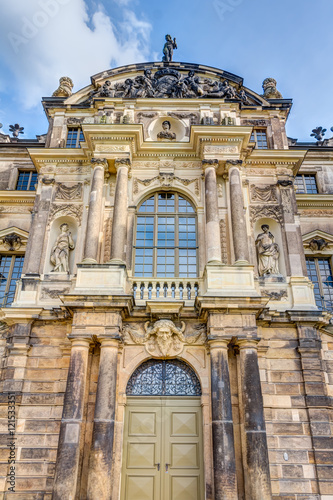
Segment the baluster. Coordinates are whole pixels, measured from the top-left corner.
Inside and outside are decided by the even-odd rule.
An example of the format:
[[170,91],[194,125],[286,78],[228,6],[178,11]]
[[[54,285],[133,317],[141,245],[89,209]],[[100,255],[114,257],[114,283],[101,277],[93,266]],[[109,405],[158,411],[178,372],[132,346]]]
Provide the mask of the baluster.
[[192,287],[191,289],[191,284],[189,283],[187,283],[187,299],[190,300],[191,300],[192,296],[191,298]]
[[149,300],[149,286],[147,282],[145,282],[144,285],[144,300]]
[[163,286],[164,292],[164,298],[167,298],[168,296],[168,284],[165,282]]
[[182,301],[184,298],[184,287],[183,283],[179,283],[179,297]]
[[133,296],[134,300],[136,299],[137,291],[137,285],[135,282],[133,285]]
[[160,294],[161,288],[160,283],[156,283],[156,298],[160,298]]
[[140,288],[140,299],[143,300],[144,296],[144,290],[145,286],[144,288],[144,283],[141,283]]
[[152,298],[152,287],[153,289],[152,283],[149,283],[148,286],[148,299],[151,300]]
[[175,284],[175,299],[178,300],[180,299],[180,291],[179,286],[179,282],[178,280]]

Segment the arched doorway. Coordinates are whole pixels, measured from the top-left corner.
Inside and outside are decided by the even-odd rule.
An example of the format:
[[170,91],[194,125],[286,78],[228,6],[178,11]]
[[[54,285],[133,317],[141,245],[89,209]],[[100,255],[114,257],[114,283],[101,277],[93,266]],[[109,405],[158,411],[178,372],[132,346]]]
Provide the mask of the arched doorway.
[[121,500],[204,500],[204,495],[201,398],[201,388],[199,380],[190,366],[179,360],[149,360],[140,365],[133,373],[127,385],[127,401],[125,414]]

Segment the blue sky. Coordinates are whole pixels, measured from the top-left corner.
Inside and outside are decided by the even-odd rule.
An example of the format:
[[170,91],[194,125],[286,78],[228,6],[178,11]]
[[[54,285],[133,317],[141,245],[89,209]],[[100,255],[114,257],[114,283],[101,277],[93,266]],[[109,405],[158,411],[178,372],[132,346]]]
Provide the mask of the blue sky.
[[[160,60],[165,33],[177,38],[178,48],[173,56],[175,61],[200,63],[221,68],[244,78],[244,85],[260,93],[262,81],[267,77],[274,77],[278,83],[278,88],[284,97],[293,99],[294,103],[287,127],[288,136],[309,141],[312,128],[320,125],[329,130],[333,123],[333,101],[331,94],[333,87],[332,55],[333,51],[333,0],[221,0],[198,1],[194,0],[169,0],[163,3],[150,0],[9,0],[0,0],[1,15],[0,24],[0,121],[3,125],[1,133],[8,133],[9,124],[18,123],[25,127],[24,139],[47,132],[47,122],[40,102],[42,96],[50,96],[57,87],[60,76],[70,76],[75,83],[74,91],[90,83],[90,76],[111,67],[143,61]],[[326,137],[333,134],[328,131]]]

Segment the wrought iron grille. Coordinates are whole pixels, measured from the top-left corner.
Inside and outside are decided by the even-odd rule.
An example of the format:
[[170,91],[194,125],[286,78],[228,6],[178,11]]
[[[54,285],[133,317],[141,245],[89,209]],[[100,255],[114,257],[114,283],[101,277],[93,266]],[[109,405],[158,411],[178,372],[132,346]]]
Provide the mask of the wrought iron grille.
[[136,396],[201,396],[201,388],[200,383],[196,375],[190,366],[178,360],[148,360],[138,367],[131,377],[127,385],[127,395]]

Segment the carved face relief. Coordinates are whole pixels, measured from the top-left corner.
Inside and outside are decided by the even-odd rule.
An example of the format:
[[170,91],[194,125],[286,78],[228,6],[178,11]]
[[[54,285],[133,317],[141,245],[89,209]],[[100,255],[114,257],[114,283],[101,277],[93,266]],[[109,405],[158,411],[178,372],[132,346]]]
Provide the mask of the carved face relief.
[[147,352],[152,356],[157,357],[164,357],[162,358],[174,357],[180,354],[183,350],[185,340],[183,333],[185,327],[184,322],[181,330],[177,328],[171,320],[160,320],[155,323],[153,327],[149,329],[148,324],[145,325],[146,333],[145,339],[146,341],[145,347]]

